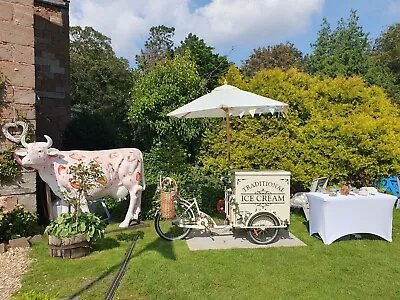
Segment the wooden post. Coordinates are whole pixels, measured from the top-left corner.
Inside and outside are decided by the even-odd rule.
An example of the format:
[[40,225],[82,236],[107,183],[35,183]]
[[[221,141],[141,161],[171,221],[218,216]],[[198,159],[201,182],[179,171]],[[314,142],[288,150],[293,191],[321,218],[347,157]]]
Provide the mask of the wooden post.
[[46,183],[45,182],[46,206],[48,212],[48,216],[50,220],[50,221],[54,219],[52,207],[51,198],[51,193],[49,185]]

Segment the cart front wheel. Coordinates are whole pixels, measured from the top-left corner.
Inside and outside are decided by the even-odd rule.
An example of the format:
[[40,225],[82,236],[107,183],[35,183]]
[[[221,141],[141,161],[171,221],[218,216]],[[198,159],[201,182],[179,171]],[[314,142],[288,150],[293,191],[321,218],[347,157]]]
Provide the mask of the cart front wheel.
[[279,229],[280,228],[265,228],[271,226],[278,226],[279,222],[277,218],[272,214],[267,212],[261,212],[253,216],[252,216],[248,224],[253,227],[260,227],[258,228],[253,228],[249,229],[249,235],[251,239],[254,243],[261,244],[265,245],[271,243],[276,239]]
[[182,219],[183,220],[193,218],[193,214],[191,210],[189,210],[181,214],[175,216],[175,218],[169,219],[163,218],[161,213],[162,212],[158,211],[155,217],[154,223],[157,234],[162,238],[166,240],[171,241],[185,238],[189,233],[192,229],[178,226]]

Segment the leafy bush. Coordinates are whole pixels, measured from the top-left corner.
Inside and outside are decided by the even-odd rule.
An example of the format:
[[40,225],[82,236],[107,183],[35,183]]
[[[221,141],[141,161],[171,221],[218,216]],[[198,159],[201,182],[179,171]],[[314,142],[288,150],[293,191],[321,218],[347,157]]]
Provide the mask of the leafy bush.
[[0,154],[0,183],[4,183],[9,181],[13,178],[21,174],[21,171],[16,161],[13,156],[13,153],[17,147],[13,146],[8,149]]
[[86,196],[89,195],[92,190],[97,187],[105,186],[106,182],[105,183],[104,173],[98,163],[91,161],[87,164],[82,161],[68,167],[68,172],[71,176],[69,180],[70,187],[64,187],[63,194],[64,200],[70,203],[74,209],[74,213],[63,214],[49,224],[46,228],[45,233],[60,238],[70,237],[79,234],[83,234],[87,241],[103,238],[106,225],[101,219],[93,214],[86,212],[81,212],[80,206],[86,200]]
[[0,242],[5,242],[12,239],[23,237],[28,237],[36,234],[40,232],[40,228],[37,221],[37,217],[32,213],[24,208],[24,206],[19,203],[16,207],[11,210],[6,210],[0,206]]
[[104,236],[106,225],[100,218],[90,213],[80,213],[75,217],[74,213],[66,213],[61,215],[55,220],[54,220],[46,227],[45,232],[46,234],[60,238],[70,237],[77,234],[83,234],[87,241],[94,240],[101,238]]
[[[400,172],[400,124],[398,120],[400,113],[398,108],[390,102],[383,90],[377,87],[368,87],[361,78],[327,78],[321,79],[293,70],[285,72],[277,69],[261,71],[251,78],[244,78],[237,69],[231,68],[227,75],[229,83],[251,92],[269,97],[289,104],[289,112],[285,118],[267,115],[239,118],[232,118],[231,143],[231,164],[236,169],[278,169],[290,171],[292,175],[292,192],[308,189],[313,179],[322,176],[329,176],[331,185],[340,185],[345,182],[357,187],[371,184],[382,178]],[[202,155],[199,159],[206,171],[215,174],[223,174],[226,169],[226,148],[225,129],[217,128],[208,129],[204,142]]]
[[[190,198],[196,196],[201,208],[208,213],[216,212],[216,202],[224,196],[223,187],[218,178],[218,177],[205,173],[203,169],[189,163],[191,157],[177,144],[168,144],[158,143],[151,148],[150,152],[144,154],[146,181],[146,189],[143,194],[142,199],[142,218],[151,219],[154,215],[159,204],[159,193],[158,188],[160,177],[171,177],[176,180],[182,196]],[[192,192],[185,191],[185,186],[195,186],[196,190]]]

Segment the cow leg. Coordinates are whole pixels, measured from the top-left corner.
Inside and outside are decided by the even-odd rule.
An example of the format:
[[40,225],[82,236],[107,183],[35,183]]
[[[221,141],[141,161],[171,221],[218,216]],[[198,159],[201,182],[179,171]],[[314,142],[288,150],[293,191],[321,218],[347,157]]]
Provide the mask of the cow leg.
[[83,199],[80,204],[80,210],[83,212],[90,212],[89,210],[88,203],[86,199]]
[[137,199],[135,205],[133,209],[134,214],[133,215],[133,219],[138,220],[139,220],[139,215],[141,211],[141,204],[142,188],[140,185],[139,188],[137,191]]
[[141,195],[142,187],[139,185],[135,185],[129,189],[130,199],[129,207],[124,220],[119,226],[119,227],[124,228],[129,227],[130,221],[136,217],[137,220],[138,216],[138,215],[140,211]]

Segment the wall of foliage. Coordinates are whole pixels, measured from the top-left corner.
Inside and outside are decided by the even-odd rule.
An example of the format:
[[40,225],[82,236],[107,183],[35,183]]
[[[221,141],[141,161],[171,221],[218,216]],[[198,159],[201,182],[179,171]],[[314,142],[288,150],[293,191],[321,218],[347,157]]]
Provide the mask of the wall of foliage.
[[[368,87],[361,78],[318,78],[292,69],[286,72],[277,69],[260,71],[251,78],[244,78],[236,67],[231,67],[226,77],[229,84],[289,104],[289,113],[285,118],[268,115],[264,116],[232,118],[232,138],[231,153],[232,167],[240,169],[280,169],[292,172],[292,191],[308,189],[314,177],[329,176],[331,184],[341,184],[345,182],[358,186],[372,185],[378,178],[398,173],[400,169],[399,110],[387,97],[382,89],[374,86]],[[201,161],[205,170],[214,174],[222,174],[226,169],[225,129],[219,125],[208,129],[204,140]]]

